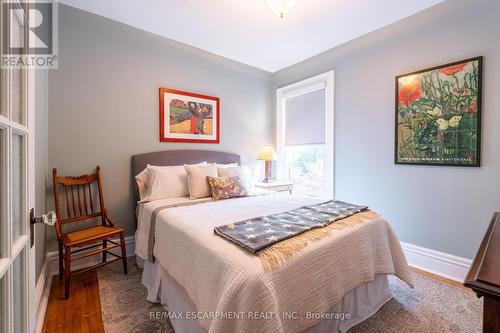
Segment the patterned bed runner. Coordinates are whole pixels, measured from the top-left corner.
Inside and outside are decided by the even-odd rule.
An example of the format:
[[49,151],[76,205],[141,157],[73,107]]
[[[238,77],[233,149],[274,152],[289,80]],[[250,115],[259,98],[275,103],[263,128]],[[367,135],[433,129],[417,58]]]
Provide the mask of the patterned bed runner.
[[322,228],[334,222],[367,210],[368,207],[355,205],[340,201],[328,201],[315,205],[305,206],[289,211],[251,219],[239,222],[218,226],[213,230],[216,234],[233,242],[252,253],[256,253],[276,243],[314,229]]

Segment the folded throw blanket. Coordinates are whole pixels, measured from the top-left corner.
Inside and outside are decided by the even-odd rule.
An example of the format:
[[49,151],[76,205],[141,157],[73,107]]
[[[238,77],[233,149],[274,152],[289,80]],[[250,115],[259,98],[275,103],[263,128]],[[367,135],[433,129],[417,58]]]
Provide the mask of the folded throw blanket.
[[331,200],[323,203],[301,207],[290,211],[251,219],[239,222],[219,226],[214,228],[215,233],[231,241],[252,253],[256,253],[276,243],[298,235],[311,230],[324,227],[334,222],[345,218],[366,210],[367,206],[361,206],[339,201],[335,201]]

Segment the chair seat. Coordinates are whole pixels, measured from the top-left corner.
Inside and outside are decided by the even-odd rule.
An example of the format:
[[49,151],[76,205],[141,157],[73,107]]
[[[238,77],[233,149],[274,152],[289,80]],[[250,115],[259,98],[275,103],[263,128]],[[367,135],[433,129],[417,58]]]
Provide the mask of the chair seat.
[[63,241],[64,245],[66,246],[81,245],[79,244],[105,239],[118,234],[123,231],[123,228],[116,227],[102,226],[95,226],[84,229],[64,234]]

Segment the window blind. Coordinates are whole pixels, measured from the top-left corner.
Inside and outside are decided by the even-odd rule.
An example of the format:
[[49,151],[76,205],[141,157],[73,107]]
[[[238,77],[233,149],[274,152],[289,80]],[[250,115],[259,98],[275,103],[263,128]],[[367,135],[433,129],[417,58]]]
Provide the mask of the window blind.
[[325,144],[326,98],[326,93],[325,88],[290,98],[285,100],[285,145]]

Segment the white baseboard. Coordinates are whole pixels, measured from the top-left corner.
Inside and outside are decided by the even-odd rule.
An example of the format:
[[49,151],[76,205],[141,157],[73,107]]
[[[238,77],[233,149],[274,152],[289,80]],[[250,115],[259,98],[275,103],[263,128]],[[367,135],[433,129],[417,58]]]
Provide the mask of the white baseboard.
[[35,307],[36,311],[35,313],[36,317],[35,326],[35,332],[37,333],[42,332],[45,314],[47,307],[52,279],[52,277],[49,270],[50,266],[50,260],[47,254],[46,256],[41,271],[40,275],[36,284],[35,297]]
[[[97,255],[79,260],[76,262],[72,263],[71,271],[77,270],[91,266],[96,264],[100,262],[102,256]],[[58,251],[47,252],[47,255],[50,259],[50,274],[55,275],[59,273],[58,262],[59,258],[58,255]],[[129,236],[124,238],[125,240],[127,257],[134,256],[135,254],[135,236]],[[120,255],[120,248],[115,248],[109,251]],[[118,242],[118,239],[113,240]]]
[[[403,242],[400,242],[409,265],[422,270],[459,282],[463,282],[472,264],[472,260],[460,257],[442,252],[418,246]],[[58,274],[58,251],[48,252],[46,262],[43,266],[49,265],[46,274],[49,278],[53,275]],[[84,268],[99,262],[100,256],[95,256],[83,259],[77,264],[72,266],[72,270],[76,270]],[[125,238],[127,256],[135,256],[135,239],[133,235]],[[120,248],[116,248],[111,250],[119,255]],[[37,285],[37,296],[38,294],[38,283]]]
[[[472,264],[472,260],[460,257],[442,252],[418,246],[403,242],[400,242],[409,265],[446,278],[456,281],[463,282]],[[58,251],[47,252],[47,258],[39,280],[39,284],[45,271],[46,278],[50,280],[50,276],[58,274]],[[72,266],[72,270],[78,270],[97,263],[100,260],[98,256],[83,259],[77,264]],[[134,236],[129,236],[125,238],[127,256],[135,256],[135,240]],[[37,283],[37,300],[41,293]],[[111,251],[119,254],[120,249],[116,248]]]
[[406,243],[400,242],[409,265],[416,268],[459,282],[463,283],[472,263],[472,260],[441,252]]
[[[406,243],[400,242],[409,265],[422,270],[459,282],[463,282],[471,266],[472,260]],[[36,287],[36,328],[35,332],[41,332],[48,301],[52,279],[52,276],[58,274],[58,251],[48,252],[38,281]],[[80,263],[73,265],[72,270],[78,270],[97,263],[100,261],[100,256],[94,256],[88,258],[82,259]],[[125,237],[127,256],[135,256],[135,241],[134,236]],[[116,248],[111,251],[119,253],[120,249]]]

